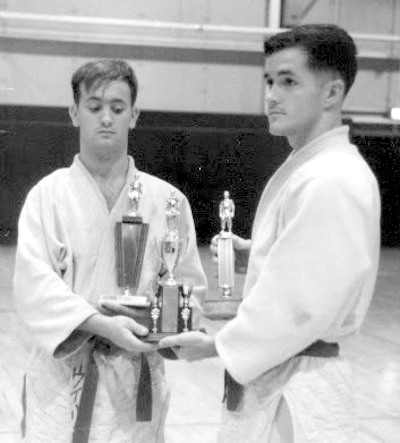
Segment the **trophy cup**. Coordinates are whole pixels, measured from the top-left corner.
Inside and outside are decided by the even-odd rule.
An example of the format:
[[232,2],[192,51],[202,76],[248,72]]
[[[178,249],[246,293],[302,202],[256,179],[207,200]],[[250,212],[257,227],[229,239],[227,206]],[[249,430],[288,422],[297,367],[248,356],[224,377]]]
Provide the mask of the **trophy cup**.
[[175,334],[187,330],[191,327],[191,308],[189,308],[189,300],[193,286],[179,284],[175,279],[174,272],[176,268],[186,253],[188,245],[188,238],[180,238],[178,231],[179,203],[172,189],[171,196],[167,199],[166,208],[167,233],[163,237],[155,239],[157,252],[167,270],[169,275],[167,280],[159,284],[157,292],[153,299],[151,311],[151,316],[153,323],[153,327],[148,338],[149,341],[157,341],[167,335]]
[[117,222],[116,227],[117,263],[118,286],[123,288],[124,294],[117,296],[117,301],[123,305],[140,307],[149,305],[146,295],[140,296],[136,294],[139,282],[147,239],[149,225],[143,222],[142,217],[138,216],[139,204],[143,192],[140,180],[137,174],[128,189],[128,215],[122,217],[122,222]]
[[192,309],[190,306],[190,298],[193,288],[192,284],[187,285],[185,284],[181,284],[180,289],[183,302],[180,317],[181,321],[183,321],[183,325],[179,327],[179,330],[183,332],[187,332],[192,329],[192,322],[191,324],[192,316]]

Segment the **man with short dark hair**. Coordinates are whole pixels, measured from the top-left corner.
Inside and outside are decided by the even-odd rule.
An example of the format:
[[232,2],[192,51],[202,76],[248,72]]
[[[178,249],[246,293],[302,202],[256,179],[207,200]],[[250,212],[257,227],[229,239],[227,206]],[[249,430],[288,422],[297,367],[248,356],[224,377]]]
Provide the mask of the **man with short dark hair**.
[[356,436],[357,422],[353,407],[352,386],[348,364],[339,356],[339,342],[359,329],[368,309],[376,280],[380,246],[380,195],[375,177],[355,146],[349,142],[348,127],[341,124],[341,113],[343,101],[354,80],[356,72],[356,50],[353,40],[345,31],[333,25],[304,25],[276,35],[265,42],[266,64],[265,75],[269,128],[272,135],[286,136],[293,150],[268,183],[259,202],[250,241],[234,236],[234,243],[237,249],[250,248],[250,256],[242,303],[236,318],[226,324],[215,338],[194,332],[163,340],[160,346],[180,346],[180,355],[191,360],[219,355],[227,369],[226,378],[227,409],[225,413],[219,442],[318,443],[354,443]]
[[156,250],[155,238],[163,236],[166,230],[165,205],[172,189],[180,205],[179,236],[189,238],[187,252],[180,267],[181,276],[194,284],[194,328],[199,317],[199,307],[207,287],[196,245],[196,235],[189,202],[182,193],[167,183],[136,168],[133,158],[127,155],[129,130],[135,127],[139,112],[135,105],[138,86],[135,74],[129,64],[120,60],[97,60],[83,65],[72,77],[74,102],[69,111],[74,126],[79,127],[80,151],[70,167],[58,170],[41,180],[29,193],[21,213],[14,283],[16,308],[20,318],[31,334],[34,344],[26,377],[26,441],[34,443],[81,443],[164,442],[163,429],[169,402],[169,389],[165,379],[163,361],[155,346],[139,339],[148,333],[147,329],[125,314],[140,314],[133,308],[117,309],[113,312],[99,307],[100,296],[122,294],[124,290],[118,285],[115,231],[116,224],[127,214],[129,203],[128,192],[130,184],[140,181],[141,195],[139,213],[149,228],[138,291],[138,295],[145,295],[150,283],[158,279],[162,266]]

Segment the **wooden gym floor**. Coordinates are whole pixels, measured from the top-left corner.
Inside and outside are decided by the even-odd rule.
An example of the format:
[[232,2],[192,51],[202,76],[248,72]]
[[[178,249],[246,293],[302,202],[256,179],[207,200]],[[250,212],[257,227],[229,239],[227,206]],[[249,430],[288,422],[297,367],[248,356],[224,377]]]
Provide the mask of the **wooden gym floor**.
[[[400,249],[384,248],[382,252],[379,274],[375,295],[365,323],[360,334],[347,341],[342,347],[342,355],[346,356],[353,364],[355,377],[354,387],[361,426],[359,443],[399,443],[400,437]],[[223,369],[220,361],[216,358],[196,363],[166,361],[166,371],[172,390],[171,405],[167,421],[166,433],[166,443],[215,443],[221,416],[222,383]],[[20,443],[19,424],[21,416],[21,394],[22,378],[30,347],[30,343],[19,334],[13,303],[11,286],[14,263],[15,246],[2,245],[0,251],[0,443]],[[209,281],[211,295],[215,296],[217,284],[215,265],[212,261],[207,247],[201,247],[200,252]],[[205,326],[210,333],[218,331],[226,321],[205,320]],[[238,292],[243,285],[244,275],[237,274]]]

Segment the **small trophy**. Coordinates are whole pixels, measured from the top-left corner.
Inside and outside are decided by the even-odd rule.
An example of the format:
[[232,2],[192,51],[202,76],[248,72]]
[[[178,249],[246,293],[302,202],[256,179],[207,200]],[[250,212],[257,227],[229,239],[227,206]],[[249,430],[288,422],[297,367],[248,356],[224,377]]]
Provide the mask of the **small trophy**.
[[229,191],[224,191],[224,198],[221,202],[219,208],[219,213],[221,221],[221,231],[218,240],[218,271],[219,287],[221,290],[222,297],[227,298],[231,297],[235,282],[234,281],[235,276],[234,259],[234,252],[232,240],[232,220],[235,214],[235,206],[233,201],[230,197]]
[[168,279],[164,282],[159,284],[158,290],[153,299],[151,311],[151,317],[153,321],[153,327],[148,339],[152,341],[157,341],[164,336],[178,333],[191,328],[191,308],[189,308],[189,300],[192,290],[192,286],[180,284],[175,280],[174,271],[186,253],[188,245],[188,238],[180,238],[178,231],[179,203],[172,189],[171,196],[167,199],[166,208],[166,212],[167,232],[164,237],[155,239],[157,252],[159,255],[169,274]]
[[188,284],[180,284],[181,297],[182,296],[181,300],[183,300],[181,312],[180,316],[181,324],[183,320],[183,325],[179,327],[179,331],[186,332],[192,329],[192,309],[190,306],[190,298],[193,288],[192,284],[186,285]]
[[117,263],[118,286],[123,288],[123,295],[119,295],[117,301],[128,306],[146,306],[148,303],[146,295],[140,296],[136,294],[140,278],[147,238],[149,225],[143,222],[142,218],[138,214],[140,200],[143,193],[142,184],[139,180],[139,176],[137,174],[128,189],[128,215],[122,217],[122,222],[117,222],[116,227]]

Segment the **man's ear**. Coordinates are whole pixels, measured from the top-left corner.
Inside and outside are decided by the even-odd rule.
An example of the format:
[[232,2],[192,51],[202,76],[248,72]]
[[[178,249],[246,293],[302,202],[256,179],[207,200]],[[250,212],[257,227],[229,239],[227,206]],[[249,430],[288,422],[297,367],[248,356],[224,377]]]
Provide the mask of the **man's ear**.
[[342,102],[345,96],[345,86],[344,81],[340,78],[336,78],[327,82],[326,86],[325,107],[327,108]]
[[131,117],[130,126],[129,124],[130,129],[134,129],[136,126],[137,121],[139,117],[140,113],[139,109],[133,105],[131,113]]
[[77,114],[78,108],[77,110],[77,106],[74,102],[74,104],[70,105],[69,110],[69,114],[72,121],[74,127],[79,127],[79,123],[77,118]]

